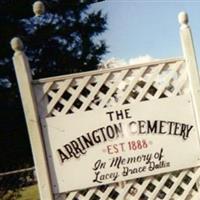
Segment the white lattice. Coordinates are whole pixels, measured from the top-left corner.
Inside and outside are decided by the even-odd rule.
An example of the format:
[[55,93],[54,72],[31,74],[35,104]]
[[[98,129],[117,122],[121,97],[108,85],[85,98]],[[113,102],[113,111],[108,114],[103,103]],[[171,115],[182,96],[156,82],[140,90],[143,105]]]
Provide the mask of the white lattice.
[[[86,112],[89,110],[96,110],[101,108],[110,107],[127,104],[132,104],[143,101],[152,101],[155,99],[165,98],[173,96],[177,96],[189,93],[187,75],[183,59],[171,59],[169,60],[163,60],[145,64],[115,69],[104,70],[51,78],[33,81],[33,83],[36,94],[40,117],[54,117],[62,115],[75,114],[81,112]],[[198,192],[197,183],[200,176],[200,168],[193,168],[185,170],[145,178],[141,178],[121,183],[102,186],[81,191],[76,191],[64,194],[55,194],[55,200],[124,200],[157,200],[162,199],[166,200],[171,199],[179,200],[188,199],[192,199]]]

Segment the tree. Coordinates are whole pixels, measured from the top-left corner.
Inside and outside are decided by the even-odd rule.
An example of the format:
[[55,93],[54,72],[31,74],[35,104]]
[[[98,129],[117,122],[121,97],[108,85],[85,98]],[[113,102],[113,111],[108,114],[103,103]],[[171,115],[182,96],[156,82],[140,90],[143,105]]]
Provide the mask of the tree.
[[98,36],[106,30],[106,16],[100,11],[93,12],[89,9],[91,3],[97,2],[94,0],[83,1],[79,0],[68,1],[64,0],[49,0],[44,1],[45,6],[47,11],[43,16],[33,17],[32,8],[33,0],[2,0],[0,6],[0,42],[1,46],[0,53],[0,111],[0,141],[1,153],[0,157],[1,163],[0,170],[8,170],[9,166],[15,166],[21,163],[24,165],[32,162],[31,155],[25,123],[15,75],[11,58],[13,54],[9,44],[10,40],[16,36],[20,37],[23,41],[25,45],[25,50],[30,62],[34,79],[38,78],[59,75],[63,74],[96,69],[102,57],[106,53],[107,49],[104,41],[99,40]]

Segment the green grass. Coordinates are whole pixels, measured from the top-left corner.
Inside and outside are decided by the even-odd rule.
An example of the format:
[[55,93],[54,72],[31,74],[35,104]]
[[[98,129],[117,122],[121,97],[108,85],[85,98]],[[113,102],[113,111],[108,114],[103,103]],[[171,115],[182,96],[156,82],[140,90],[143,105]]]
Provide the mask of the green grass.
[[33,185],[33,186],[26,187],[22,189],[21,188],[18,192],[14,192],[10,191],[4,196],[2,200],[39,200],[39,197],[37,185]]
[[20,191],[20,197],[16,199],[21,200],[39,200],[39,197],[37,185],[32,185],[34,186],[30,186],[23,189],[23,191]]

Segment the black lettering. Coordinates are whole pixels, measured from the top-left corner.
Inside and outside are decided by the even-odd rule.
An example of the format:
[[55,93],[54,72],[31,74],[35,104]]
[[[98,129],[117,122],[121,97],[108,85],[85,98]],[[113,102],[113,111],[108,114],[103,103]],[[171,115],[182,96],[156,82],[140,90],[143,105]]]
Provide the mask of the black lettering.
[[122,110],[118,110],[120,111],[116,111],[116,116],[117,120],[124,119],[123,113]]
[[[77,139],[83,150],[85,150],[85,147],[84,146],[82,142],[80,137],[77,138]],[[85,152],[86,152],[87,151],[85,151]]]
[[87,139],[86,136],[83,135],[81,136],[87,148],[91,147],[89,146],[94,146],[94,142],[92,140],[88,132],[87,135]]
[[116,132],[117,137],[119,137],[119,135],[123,135],[123,132],[122,125],[120,122],[117,126],[117,124],[114,124],[115,134]]
[[168,123],[165,121],[160,121],[160,125],[159,132],[161,134],[166,134],[166,131],[163,130],[165,125],[164,124]]
[[101,141],[101,139],[99,135],[95,135],[98,133],[98,130],[96,130],[92,132],[92,137],[95,143],[100,143]]
[[93,170],[95,170],[102,169],[106,167],[106,162],[102,162],[100,159],[95,162]]
[[174,122],[174,123],[174,135],[181,135],[180,130],[179,132],[180,124],[176,122]]
[[151,121],[147,120],[147,133],[157,133],[157,120],[155,121],[151,124]]
[[127,118],[131,118],[130,113],[130,109],[126,109],[124,110],[125,112],[125,117]]
[[65,144],[64,147],[68,153],[71,159],[71,157],[76,157],[76,153],[72,150],[74,150],[71,146],[70,144]]
[[101,131],[104,141],[104,142],[108,140],[107,139],[104,132],[105,128],[103,127],[98,130]]
[[115,136],[115,132],[112,126],[107,126],[106,128],[107,136],[111,139],[113,139]]
[[139,130],[140,135],[141,134],[145,134],[146,132],[143,130],[146,123],[144,120],[140,120],[139,122],[138,120]]
[[98,180],[99,178],[100,171],[97,172],[95,172],[95,180],[94,178],[93,182],[101,183],[103,182]]
[[111,111],[110,112],[106,112],[107,115],[108,113],[110,121],[113,121],[113,115],[111,115],[115,112]]
[[58,149],[57,151],[59,155],[61,162],[62,163],[66,160],[70,159],[69,158],[61,149]]
[[78,141],[72,140],[70,143],[74,150],[75,150],[76,154],[76,158],[79,158],[80,156],[80,154],[84,154],[87,152],[85,151],[83,152],[81,148],[80,150],[79,144],[76,142]]
[[117,157],[113,158],[111,162],[110,167],[115,167],[119,168],[120,166],[120,165],[122,158],[120,155],[119,157]]
[[193,127],[194,126],[191,126],[187,125],[187,134],[183,136],[183,139],[186,140],[188,138],[189,134]]
[[174,122],[168,122],[169,124],[169,133],[171,136],[172,132],[172,124],[173,126]]

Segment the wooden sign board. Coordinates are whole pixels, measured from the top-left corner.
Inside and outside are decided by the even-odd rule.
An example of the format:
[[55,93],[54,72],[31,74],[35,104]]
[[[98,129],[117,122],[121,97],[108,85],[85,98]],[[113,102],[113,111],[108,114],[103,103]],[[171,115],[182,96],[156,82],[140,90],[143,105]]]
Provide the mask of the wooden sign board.
[[[32,80],[31,72],[28,60],[23,51],[23,43],[19,38],[15,38],[10,42],[15,53],[13,59],[27,124],[33,154],[41,200],[80,199],[109,199],[111,194],[117,194],[114,200],[129,199],[152,199],[161,198],[160,192],[164,193],[163,199],[184,199],[194,197],[195,192],[198,200],[199,195],[196,189],[200,174],[200,168],[192,169],[185,169],[200,165],[199,159],[200,149],[199,139],[200,125],[200,81],[191,32],[186,13],[182,12],[179,15],[181,41],[183,52],[183,58],[163,60],[115,69],[100,70],[92,72],[54,77],[37,80]],[[115,184],[105,187],[103,192],[96,186],[123,181],[131,179],[123,189]],[[146,179],[138,186],[136,178],[150,176],[159,173],[160,181],[155,177],[151,176],[151,179]],[[160,173],[169,172],[184,169],[176,176],[172,173],[161,175]],[[148,188],[149,183],[157,188],[151,192]],[[80,189],[95,187],[83,194]],[[170,189],[167,185],[168,179],[173,185]],[[177,193],[176,187],[183,190],[182,194]],[[184,182],[186,176],[191,180]]]
[[55,193],[59,193],[116,182],[152,175],[195,166],[199,165],[200,153],[200,148],[198,136],[191,99],[189,95],[184,96],[161,99],[149,102],[141,102],[134,105],[121,106],[110,109],[101,109],[97,111],[90,111],[58,117],[53,117],[44,119],[42,124],[48,146],[49,156],[49,161],[51,168],[51,173],[55,175],[53,179],[54,189]]

